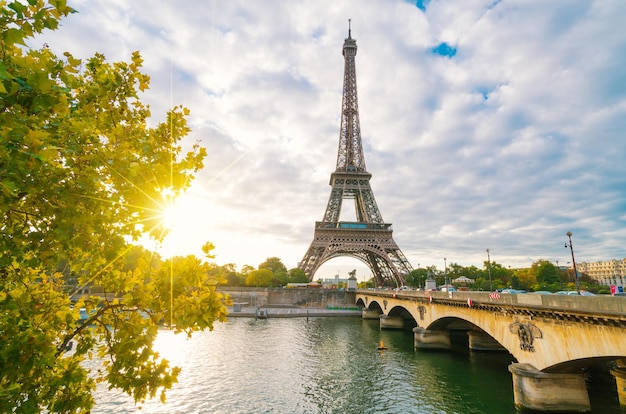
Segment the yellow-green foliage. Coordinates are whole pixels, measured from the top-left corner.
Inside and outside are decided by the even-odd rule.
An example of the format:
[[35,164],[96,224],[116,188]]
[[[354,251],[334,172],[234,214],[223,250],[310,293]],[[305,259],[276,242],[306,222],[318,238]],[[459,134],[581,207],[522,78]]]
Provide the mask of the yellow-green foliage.
[[[0,412],[88,412],[93,404],[92,394],[96,381],[104,381],[129,393],[137,401],[163,394],[176,380],[178,372],[151,349],[160,323],[172,323],[178,331],[191,332],[198,329],[212,329],[214,321],[226,318],[225,299],[215,291],[216,280],[210,276],[207,265],[188,259],[164,263],[149,257],[149,252],[136,251],[128,243],[146,234],[158,239],[164,236],[161,215],[164,205],[189,185],[207,153],[197,145],[185,154],[179,141],[188,133],[186,108],[176,107],[167,114],[167,120],[153,128],[146,126],[150,110],[139,100],[139,92],[149,87],[149,77],[141,72],[141,54],[133,53],[129,62],[108,63],[101,54],[83,62],[68,53],[58,58],[47,47],[36,51],[27,46],[28,39],[46,29],[57,29],[60,19],[74,11],[62,0],[35,0],[0,2],[0,401]],[[71,308],[69,292],[83,286],[93,286],[109,294],[82,298]],[[101,371],[88,373],[80,361],[91,357],[105,357],[109,364]],[[86,311],[89,319],[80,325],[80,307]],[[71,353],[65,350],[70,341],[74,345]],[[207,257],[213,246],[207,243]],[[132,250],[132,264],[127,258]]]

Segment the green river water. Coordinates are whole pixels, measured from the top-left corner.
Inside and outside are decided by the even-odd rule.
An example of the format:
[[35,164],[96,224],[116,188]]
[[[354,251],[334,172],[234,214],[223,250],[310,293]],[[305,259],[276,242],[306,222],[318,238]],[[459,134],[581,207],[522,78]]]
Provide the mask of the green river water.
[[[214,331],[197,333],[190,339],[166,330],[160,332],[156,346],[164,357],[182,368],[178,383],[169,391],[166,404],[156,400],[137,407],[123,393],[108,390],[103,386],[98,389],[95,413],[387,413],[503,414],[519,413],[514,406],[511,376],[506,367],[513,361],[509,354],[468,352],[465,345],[452,352],[414,352],[412,332],[380,330],[378,321],[363,320],[358,317],[329,317],[324,318],[291,318],[261,319],[233,318],[226,323],[216,325]],[[601,389],[611,386],[611,377],[596,381],[597,395],[592,402],[594,413],[620,412],[616,401],[603,399]],[[387,350],[377,350],[382,340]]]

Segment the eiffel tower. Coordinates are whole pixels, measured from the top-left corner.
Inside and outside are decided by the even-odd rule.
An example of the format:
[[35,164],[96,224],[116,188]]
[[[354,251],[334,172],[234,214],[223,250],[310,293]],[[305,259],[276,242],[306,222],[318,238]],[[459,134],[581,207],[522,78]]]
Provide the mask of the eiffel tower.
[[[341,256],[353,257],[367,264],[379,286],[404,286],[404,278],[413,268],[392,238],[392,224],[384,222],[374,197],[370,184],[371,175],[366,169],[362,145],[358,108],[355,60],[357,49],[356,40],[351,38],[351,29],[349,25],[348,38],[344,39],[343,54],[345,62],[340,133],[336,170],[331,174],[330,183],[332,189],[323,220],[315,223],[314,239],[299,265],[311,281],[320,266],[328,260]],[[355,200],[356,221],[339,221],[343,200]]]

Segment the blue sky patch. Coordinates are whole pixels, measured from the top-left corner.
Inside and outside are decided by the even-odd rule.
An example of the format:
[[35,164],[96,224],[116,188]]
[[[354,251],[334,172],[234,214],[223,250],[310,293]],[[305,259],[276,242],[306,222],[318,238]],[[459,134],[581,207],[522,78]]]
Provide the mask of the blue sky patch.
[[432,49],[432,53],[442,56],[448,57],[450,58],[456,55],[457,49],[451,46],[444,42]]
[[479,92],[482,96],[484,100],[488,100],[489,96],[489,94],[491,91],[485,88],[479,88],[478,90]]
[[418,8],[424,12],[426,11],[426,6],[429,4],[430,0],[415,0],[415,4],[417,7]]

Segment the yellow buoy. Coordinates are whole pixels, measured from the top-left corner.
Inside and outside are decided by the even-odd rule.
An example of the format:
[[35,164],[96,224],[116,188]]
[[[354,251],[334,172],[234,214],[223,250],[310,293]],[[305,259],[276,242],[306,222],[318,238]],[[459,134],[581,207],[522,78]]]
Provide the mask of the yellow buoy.
[[384,341],[381,340],[380,343],[379,347],[376,349],[380,350],[384,350],[387,349],[384,345]]

